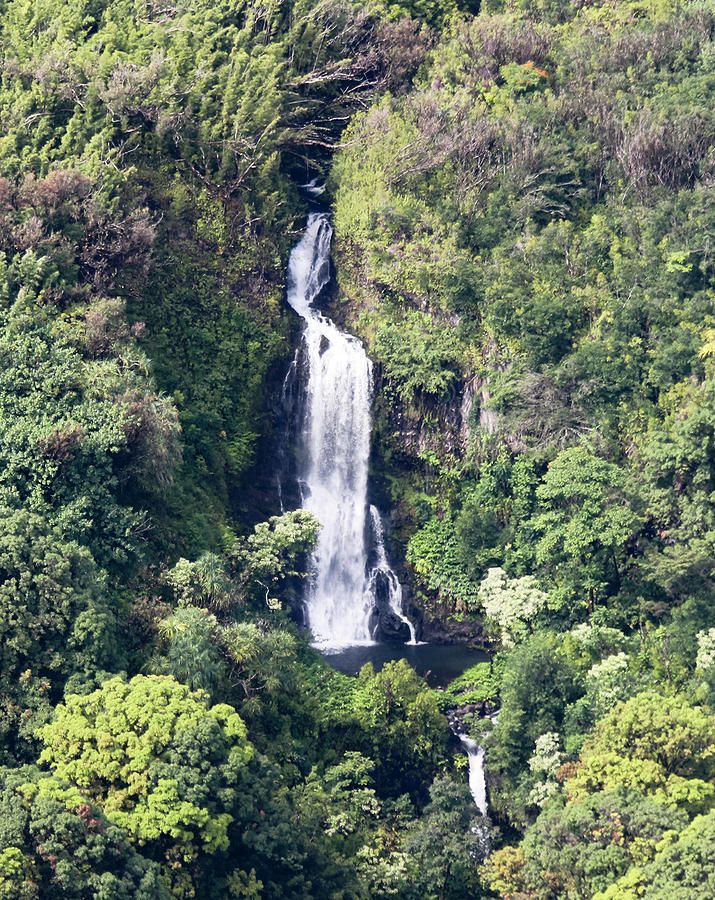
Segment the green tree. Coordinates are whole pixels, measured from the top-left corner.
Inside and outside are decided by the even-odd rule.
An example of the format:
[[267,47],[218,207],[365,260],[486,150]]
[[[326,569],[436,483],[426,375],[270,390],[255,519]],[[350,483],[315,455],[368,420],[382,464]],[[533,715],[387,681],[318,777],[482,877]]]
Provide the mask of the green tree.
[[414,403],[421,395],[430,395],[440,398],[447,396],[458,379],[460,364],[458,346],[450,332],[443,324],[435,322],[428,314],[411,310],[402,322],[386,323],[379,328],[376,337],[376,349],[378,356],[384,363],[385,372],[402,401],[408,404]]
[[561,452],[548,467],[542,483],[535,491],[543,509],[531,521],[530,526],[539,537],[536,551],[537,561],[553,574],[560,596],[564,599],[586,601],[592,613],[599,594],[605,587],[616,593],[621,587],[629,554],[626,544],[636,533],[640,520],[636,513],[630,508],[626,494],[627,480],[624,472],[614,464],[594,456],[584,447],[575,447]]
[[51,524],[49,509],[41,507],[42,512],[6,508],[0,510],[0,666],[2,670],[4,707],[0,722],[0,732],[3,736],[3,752],[6,756],[24,758],[34,752],[34,730],[48,718],[49,704],[58,700],[66,679],[73,675],[86,678],[121,661],[117,654],[115,620],[108,605],[105,576],[98,568],[89,550],[66,536],[61,527]]
[[594,896],[593,900],[664,900],[669,897],[678,900],[704,900],[715,892],[715,866],[713,862],[712,848],[715,837],[715,812],[711,811],[708,815],[698,816],[679,833],[673,831],[666,834],[653,861],[645,865],[633,867],[619,880]]
[[696,813],[709,809],[715,801],[713,779],[715,775],[715,718],[699,707],[692,707],[683,696],[665,696],[652,691],[639,694],[616,706],[598,723],[594,732],[584,746],[576,772],[565,784],[569,796],[577,799],[599,790],[612,790],[623,785],[641,791],[670,806]]
[[477,865],[484,853],[485,838],[467,785],[453,781],[450,777],[437,777],[430,787],[430,799],[420,819],[416,821],[406,836],[405,846],[415,865],[413,872],[415,895],[436,900],[469,896],[478,888]]
[[180,606],[205,606],[215,611],[224,610],[236,601],[236,587],[230,578],[224,561],[218,554],[206,552],[193,563],[181,557],[170,571],[165,574],[164,579],[173,591],[175,599]]
[[591,667],[586,675],[586,683],[587,687],[586,702],[590,703],[595,719],[601,718],[620,701],[626,700],[634,689],[634,680],[629,670],[628,659],[627,655],[622,652],[607,656],[600,662]]
[[558,638],[551,633],[537,632],[512,650],[503,663],[500,693],[501,707],[497,724],[487,741],[487,767],[490,779],[491,805],[498,812],[523,825],[528,819],[527,810],[532,804],[530,796],[534,778],[524,773],[538,738],[548,732],[562,733],[567,709],[582,693],[579,674],[560,651]]
[[0,796],[0,896],[5,900],[49,900],[60,895],[71,900],[97,900],[111,897],[117,900],[168,900],[169,894],[162,882],[157,864],[146,859],[134,848],[125,832],[110,820],[77,789],[30,766],[14,770],[6,769],[0,773],[2,792]]
[[379,790],[390,796],[417,791],[436,771],[439,764],[443,761],[446,748],[447,725],[433,694],[405,660],[387,663],[377,674],[369,663],[361,670],[352,704],[356,720],[364,734],[359,740],[366,755],[381,761],[376,781]]
[[323,824],[328,834],[339,834],[348,835],[358,830],[365,821],[380,814],[381,806],[371,785],[375,763],[358,752],[347,751],[340,763],[328,768],[319,780],[315,770],[306,781],[306,797],[310,796],[311,789],[318,784],[326,793],[324,804],[325,817]]
[[126,325],[123,301],[110,293],[119,277],[115,239],[124,244],[126,274],[139,282],[154,232],[139,214],[131,227],[117,215],[113,223],[91,180],[77,172],[57,170],[42,180],[29,175],[20,185],[3,180],[0,219],[0,475],[0,662],[7,680],[0,690],[3,710],[0,723],[7,758],[33,759],[32,732],[46,719],[50,703],[58,701],[69,678],[75,688],[98,672],[123,665],[116,621],[121,602],[115,582],[136,572],[148,519],[126,496],[144,497],[169,484],[178,455],[178,430],[173,406],[155,392],[146,358],[137,347],[138,330]]
[[581,801],[564,805],[556,800],[548,806],[529,830],[521,846],[526,862],[520,876],[526,883],[526,892],[533,891],[536,897],[567,896],[579,900],[587,900],[623,875],[633,863],[652,858],[663,837],[684,827],[688,819],[681,813],[671,810],[635,792],[622,789],[611,793],[595,793]]
[[284,585],[287,579],[305,577],[306,573],[302,570],[305,557],[317,542],[320,526],[316,518],[305,510],[297,509],[256,524],[251,534],[234,540],[225,557],[212,552],[203,553],[194,563],[182,557],[163,578],[179,605],[205,606],[217,613],[227,613],[250,600],[262,607],[280,609],[280,600],[270,595]]
[[524,576],[511,580],[501,568],[495,567],[488,570],[480,585],[478,599],[483,605],[487,617],[494,625],[504,647],[512,646],[532,631],[532,621],[547,604],[548,595],[538,588],[536,580],[533,576]]
[[539,779],[531,790],[529,801],[541,807],[545,806],[551,796],[558,791],[559,786],[556,777],[564,757],[560,747],[561,742],[559,734],[555,732],[545,732],[536,739],[534,752],[528,760],[529,768]]
[[218,625],[216,618],[206,610],[193,607],[185,607],[177,610],[170,616],[159,623],[159,632],[165,643],[163,655],[155,655],[150,664],[155,674],[166,674],[185,684],[193,691],[204,691],[214,696],[226,678],[226,667],[217,643]]
[[170,677],[137,675],[127,683],[119,677],[106,681],[100,689],[86,695],[71,695],[57,709],[54,720],[39,731],[45,746],[40,758],[58,778],[69,782],[100,806],[107,817],[126,830],[135,842],[149,846],[157,859],[167,853],[181,866],[199,855],[227,849],[239,779],[254,750],[247,739],[245,724],[229,705],[209,706],[201,692],[194,693]]
[[241,587],[247,596],[260,596],[264,603],[275,606],[280,603],[270,596],[287,578],[304,576],[305,572],[297,570],[298,564],[304,561],[306,555],[316,545],[321,525],[315,517],[305,510],[299,509],[269,519],[256,525],[252,533],[247,538],[239,539],[231,550],[231,556],[237,565]]
[[659,540],[652,545],[647,560],[648,567],[673,597],[680,599],[696,591],[710,590],[712,578],[712,557],[715,544],[715,510],[712,499],[715,488],[715,468],[713,464],[713,449],[715,445],[715,419],[712,412],[715,399],[715,380],[712,376],[701,382],[689,380],[674,387],[662,401],[666,413],[664,421],[654,422],[641,442],[647,509],[657,527]]
[[287,630],[277,627],[268,627],[266,623],[242,622],[225,626],[220,632],[219,643],[226,657],[228,668],[227,682],[238,694],[238,700],[247,714],[256,714],[272,700],[279,700],[297,689],[296,678],[296,667],[299,645],[295,637]]

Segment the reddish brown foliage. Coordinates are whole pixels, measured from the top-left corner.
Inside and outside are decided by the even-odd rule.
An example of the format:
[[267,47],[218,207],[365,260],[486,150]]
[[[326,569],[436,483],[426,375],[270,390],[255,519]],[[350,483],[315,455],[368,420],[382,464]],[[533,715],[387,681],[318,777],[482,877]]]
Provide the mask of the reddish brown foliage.
[[82,436],[82,428],[79,424],[66,430],[58,430],[46,437],[40,439],[38,443],[41,450],[44,455],[62,464],[68,462],[73,455],[75,447],[81,442]]

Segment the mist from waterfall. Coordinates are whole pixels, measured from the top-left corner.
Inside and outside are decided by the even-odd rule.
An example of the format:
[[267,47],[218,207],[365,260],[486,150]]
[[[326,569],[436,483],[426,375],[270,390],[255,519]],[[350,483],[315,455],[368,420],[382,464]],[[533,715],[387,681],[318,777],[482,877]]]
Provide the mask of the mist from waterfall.
[[[332,321],[311,305],[330,281],[330,249],[332,229],[326,213],[310,213],[303,236],[290,254],[287,282],[287,302],[304,319],[303,344],[304,372],[298,433],[298,474],[301,505],[315,515],[323,527],[310,566],[312,575],[307,584],[304,597],[308,623],[317,645],[325,649],[372,643],[375,624],[376,591],[380,576],[388,582],[388,603],[398,617],[408,625],[414,642],[414,628],[402,613],[400,585],[385,555],[382,521],[376,508],[371,506],[368,520],[368,470],[371,434],[372,366],[359,339],[340,331]],[[375,563],[368,568],[368,557],[373,556]]]

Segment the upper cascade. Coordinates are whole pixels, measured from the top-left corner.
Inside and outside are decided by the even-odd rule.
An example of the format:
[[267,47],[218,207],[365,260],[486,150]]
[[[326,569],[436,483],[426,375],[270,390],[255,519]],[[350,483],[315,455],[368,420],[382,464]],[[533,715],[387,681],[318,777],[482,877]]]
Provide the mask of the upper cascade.
[[[310,213],[303,236],[290,254],[287,279],[287,302],[304,319],[303,346],[306,369],[299,435],[299,483],[302,506],[314,514],[323,526],[311,563],[312,576],[305,591],[307,619],[317,644],[327,649],[373,642],[376,599],[376,567],[386,576],[390,587],[388,602],[402,621],[407,621],[395,605],[399,584],[385,557],[380,516],[373,506],[368,523],[367,489],[371,431],[372,366],[359,339],[340,331],[333,322],[311,305],[330,281],[330,249],[332,230],[327,213]],[[371,570],[368,563],[371,548],[377,561]],[[380,546],[370,548],[370,535]]]

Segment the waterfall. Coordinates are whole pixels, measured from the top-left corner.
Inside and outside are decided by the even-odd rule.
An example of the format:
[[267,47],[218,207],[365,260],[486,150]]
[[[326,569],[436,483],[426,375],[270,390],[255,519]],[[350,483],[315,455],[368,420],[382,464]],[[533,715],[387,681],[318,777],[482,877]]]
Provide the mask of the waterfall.
[[378,590],[378,579],[382,578],[387,586],[387,597],[389,605],[396,617],[408,627],[410,635],[409,645],[417,645],[416,634],[413,623],[404,615],[402,607],[402,587],[394,572],[388,562],[384,542],[384,530],[381,517],[376,507],[371,505],[369,509],[371,523],[375,546],[375,562],[370,570],[366,583],[366,593],[371,598],[375,598]]
[[469,786],[476,805],[482,816],[486,816],[488,808],[486,793],[486,784],[484,770],[485,750],[465,733],[459,733],[457,736],[467,752],[469,767]]
[[[330,280],[330,247],[332,230],[326,213],[310,213],[303,236],[290,254],[287,282],[287,301],[304,321],[302,352],[306,368],[304,387],[298,409],[298,475],[301,505],[315,515],[323,527],[311,561],[312,575],[307,584],[304,598],[308,622],[317,645],[327,648],[372,643],[378,569],[388,579],[390,605],[403,621],[400,584],[386,559],[380,516],[374,507],[370,510],[371,522],[367,519],[368,466],[371,434],[372,366],[359,339],[340,331],[332,321],[311,306]],[[371,551],[377,563],[370,569],[367,562]],[[368,532],[373,534],[374,546],[368,544]],[[410,635],[415,636],[410,622]]]
[[313,197],[319,197],[325,193],[325,185],[320,185],[318,177],[315,177],[300,187]]

